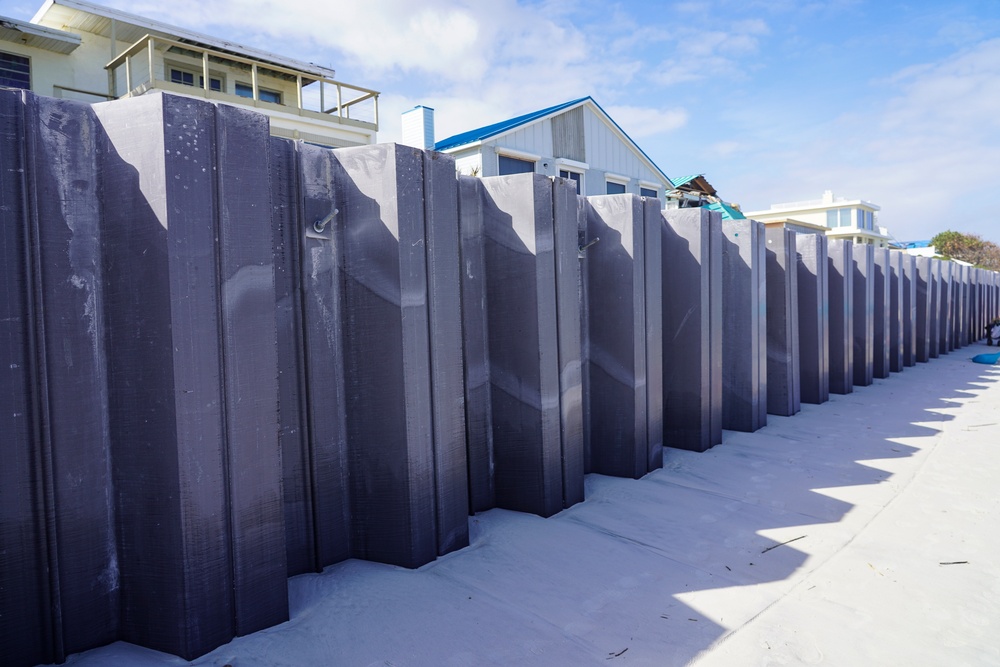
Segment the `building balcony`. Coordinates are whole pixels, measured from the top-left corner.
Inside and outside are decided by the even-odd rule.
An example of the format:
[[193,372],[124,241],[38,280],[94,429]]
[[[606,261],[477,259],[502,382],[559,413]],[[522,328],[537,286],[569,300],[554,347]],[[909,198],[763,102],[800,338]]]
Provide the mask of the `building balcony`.
[[378,92],[327,78],[312,72],[297,70],[193,44],[147,34],[107,64],[109,96],[113,98],[131,97],[157,90],[193,97],[198,97],[255,109],[270,117],[272,134],[334,146],[343,146],[373,143],[378,127]]

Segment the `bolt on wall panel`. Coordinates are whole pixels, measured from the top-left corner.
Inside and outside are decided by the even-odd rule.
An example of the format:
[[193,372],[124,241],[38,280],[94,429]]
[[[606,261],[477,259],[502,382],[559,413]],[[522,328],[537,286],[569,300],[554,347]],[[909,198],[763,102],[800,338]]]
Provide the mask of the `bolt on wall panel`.
[[343,287],[342,330],[343,334],[352,557],[416,568],[437,556],[436,475],[434,455],[425,216],[423,184],[423,152],[413,148],[387,144],[330,151],[337,209],[335,234],[342,240],[341,278]]
[[563,508],[584,501],[584,479],[585,459],[584,422],[586,418],[583,387],[584,361],[582,351],[582,303],[580,299],[581,267],[579,256],[579,231],[581,224],[586,224],[586,211],[576,193],[575,183],[560,179],[554,182],[552,191],[557,313],[563,495]]
[[879,379],[889,377],[890,369],[890,293],[891,281],[889,261],[891,251],[887,248],[875,248],[874,294],[874,335],[873,358],[873,376]]
[[458,199],[461,241],[461,287],[463,338],[463,354],[465,369],[465,392],[468,477],[470,512],[484,511],[496,506],[493,468],[494,456],[489,363],[489,337],[485,255],[483,188],[480,178],[460,176]]
[[[293,370],[299,378],[292,388],[297,389],[305,428],[294,449],[286,450],[284,475],[287,499],[290,487],[302,489],[295,494],[308,504],[297,524],[297,542],[288,544],[288,551],[306,549],[297,556],[303,571],[316,571],[350,557],[351,551],[346,380],[346,363],[344,357],[344,232],[338,209],[343,207],[335,185],[333,160],[329,149],[291,142],[292,191],[288,193],[291,216],[281,238],[286,239],[285,266],[299,291],[293,295],[297,315],[285,318],[283,328],[279,340],[284,347],[292,337],[299,337],[302,347],[301,366]],[[281,418],[284,422],[287,394],[282,394]]]
[[484,201],[484,227],[494,465],[494,485],[497,507],[550,516],[563,509],[563,493],[557,309],[551,181],[539,174],[482,178]]
[[117,508],[123,639],[191,659],[239,635],[287,620],[287,594],[277,417],[277,374],[268,163],[269,138],[266,119],[254,113],[169,95],[153,95],[94,106],[106,137],[101,164],[105,188],[116,193],[116,206],[106,212],[107,304],[111,423]]
[[767,411],[773,415],[792,416],[800,411],[798,303],[795,232],[784,228],[765,229],[766,261],[766,330],[767,358],[766,362],[767,382]]
[[308,412],[305,403],[304,374],[299,370],[305,363],[305,350],[302,321],[300,264],[301,242],[299,234],[302,228],[299,209],[298,156],[295,142],[272,137],[270,141],[270,183],[272,207],[271,218],[274,241],[275,313],[277,336],[276,362],[278,367],[279,439],[282,456],[286,559],[289,576],[321,570],[315,555],[312,484],[306,483],[310,476]]
[[830,392],[838,394],[852,393],[854,384],[854,355],[855,351],[854,330],[854,276],[853,241],[846,239],[829,239],[828,246],[829,280],[830,372]]
[[828,249],[826,236],[817,234],[798,234],[796,238],[799,307],[801,402],[819,404],[829,400],[829,356]]
[[766,268],[763,260],[764,242],[763,224],[750,220],[723,220],[722,225],[723,323],[722,375],[723,381],[723,428],[748,432],[755,431],[766,425],[767,390],[766,379],[766,334],[761,337],[761,324],[766,325]]
[[902,281],[902,304],[901,309],[903,366],[908,367],[914,366],[917,360],[917,280],[916,257],[901,251],[900,256],[901,270],[900,277]]
[[[597,473],[638,478],[648,473],[647,371],[645,282],[647,278],[643,202],[639,197],[627,194],[588,197],[587,218],[587,243],[600,239],[586,250],[588,261],[587,271],[589,323],[589,355],[590,403],[588,411],[592,439],[590,469]],[[657,275],[648,275],[649,280],[655,280]]]
[[667,446],[702,452],[722,441],[722,311],[721,216],[699,208],[669,210],[662,212],[666,223],[662,226],[663,304],[664,442]]

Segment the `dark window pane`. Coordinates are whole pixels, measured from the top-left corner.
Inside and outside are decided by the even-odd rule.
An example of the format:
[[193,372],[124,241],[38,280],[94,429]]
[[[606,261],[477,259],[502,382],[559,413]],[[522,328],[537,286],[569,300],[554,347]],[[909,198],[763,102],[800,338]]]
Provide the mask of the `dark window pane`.
[[640,194],[642,197],[657,198],[657,191],[653,189],[646,188],[642,187],[644,188],[640,188]]
[[499,175],[508,175],[522,173],[533,173],[535,170],[535,163],[532,161],[518,159],[502,155],[499,155]]
[[253,89],[251,85],[240,83],[235,83],[235,91],[236,95],[241,97],[253,99]]
[[623,194],[626,192],[626,188],[625,184],[609,181],[607,183],[607,194]]
[[259,100],[276,104],[281,104],[281,96],[280,92],[273,91],[262,89],[258,89]]
[[176,69],[170,69],[170,78],[171,82],[183,85],[194,86],[194,77],[193,73],[183,71]]
[[0,52],[0,86],[24,89],[30,89],[30,72],[29,59],[21,56]]
[[561,178],[569,179],[574,181],[576,186],[576,191],[578,195],[581,194],[581,174],[577,172],[573,172],[566,170],[560,170],[559,174]]

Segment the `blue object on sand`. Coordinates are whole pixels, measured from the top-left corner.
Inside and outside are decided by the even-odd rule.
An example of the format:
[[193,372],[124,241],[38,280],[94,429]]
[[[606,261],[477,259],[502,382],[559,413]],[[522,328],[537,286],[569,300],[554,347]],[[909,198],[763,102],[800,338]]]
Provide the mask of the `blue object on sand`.
[[982,364],[995,365],[1000,361],[1000,352],[991,354],[987,353],[975,355],[972,359],[973,362]]

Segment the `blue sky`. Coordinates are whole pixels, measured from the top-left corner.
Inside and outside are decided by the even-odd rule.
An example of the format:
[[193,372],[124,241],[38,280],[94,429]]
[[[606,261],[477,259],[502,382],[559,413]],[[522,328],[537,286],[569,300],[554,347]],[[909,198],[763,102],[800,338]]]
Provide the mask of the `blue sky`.
[[[843,197],[867,199],[883,207],[879,222],[900,240],[924,239],[946,229],[977,233],[1000,243],[1000,0],[878,1],[705,0],[697,2],[609,2],[602,0],[377,0],[329,2],[321,6],[313,0],[214,0],[130,1],[104,0],[104,4],[336,69],[339,80],[380,90],[381,142],[399,137],[399,113],[419,103],[436,108],[437,139],[585,95],[593,96],[669,176],[704,173],[724,197],[750,210],[767,208],[771,203],[819,198],[828,189]],[[37,10],[37,2],[7,0],[1,13],[27,19]]]

